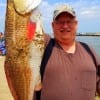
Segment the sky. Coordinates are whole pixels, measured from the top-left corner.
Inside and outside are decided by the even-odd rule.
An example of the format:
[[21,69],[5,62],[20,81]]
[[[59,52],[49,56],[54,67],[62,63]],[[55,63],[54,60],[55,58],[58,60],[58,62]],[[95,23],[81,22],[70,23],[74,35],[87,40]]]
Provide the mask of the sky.
[[[44,30],[46,33],[50,33],[50,34],[52,33],[52,29],[51,25],[53,16],[53,11],[55,7],[61,4],[68,4],[70,5],[75,9],[77,17],[78,23],[78,28],[77,32],[85,33],[86,32],[100,32],[100,0],[42,0],[41,4],[39,6],[40,10],[42,14],[43,26]],[[3,32],[4,34],[5,28],[5,23],[6,7],[6,2],[8,1],[4,0],[0,0],[0,32]]]

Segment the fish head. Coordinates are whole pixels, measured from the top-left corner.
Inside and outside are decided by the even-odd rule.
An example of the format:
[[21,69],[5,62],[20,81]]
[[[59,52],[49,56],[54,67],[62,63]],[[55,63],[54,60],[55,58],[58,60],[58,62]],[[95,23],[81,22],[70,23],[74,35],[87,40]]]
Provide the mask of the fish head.
[[41,0],[14,0],[13,3],[14,1],[14,6],[16,11],[21,14],[25,14],[30,12],[35,8],[41,3]]
[[38,37],[43,35],[44,34],[43,31],[42,16],[42,15],[39,9],[35,8],[32,12],[32,13],[30,17],[30,22],[28,26],[28,32],[29,30],[28,35],[28,39],[31,40],[34,38],[35,39]]
[[42,15],[39,9],[37,8],[35,8],[32,12],[31,17],[30,15],[30,20],[33,22],[37,23],[41,21]]

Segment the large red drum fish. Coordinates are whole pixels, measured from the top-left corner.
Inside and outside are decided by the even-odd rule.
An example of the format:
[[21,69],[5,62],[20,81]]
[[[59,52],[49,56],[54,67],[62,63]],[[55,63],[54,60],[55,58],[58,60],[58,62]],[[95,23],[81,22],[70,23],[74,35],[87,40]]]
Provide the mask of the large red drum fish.
[[32,100],[33,98],[35,88],[36,90],[40,90],[41,89],[41,85],[40,66],[41,62],[44,51],[44,33],[42,28],[41,19],[41,14],[37,11],[36,7],[40,4],[41,0],[7,0],[6,18],[5,25],[5,31],[6,47],[7,53],[6,51],[5,67],[5,71],[8,83],[8,85],[14,98],[14,100]]

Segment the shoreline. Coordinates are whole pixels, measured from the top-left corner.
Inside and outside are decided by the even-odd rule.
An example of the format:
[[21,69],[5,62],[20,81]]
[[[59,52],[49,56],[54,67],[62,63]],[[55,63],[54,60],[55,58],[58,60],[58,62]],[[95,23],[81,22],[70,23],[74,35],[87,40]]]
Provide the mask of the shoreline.
[[100,35],[92,35],[82,34],[78,35],[78,34],[75,36],[95,36],[100,37]]

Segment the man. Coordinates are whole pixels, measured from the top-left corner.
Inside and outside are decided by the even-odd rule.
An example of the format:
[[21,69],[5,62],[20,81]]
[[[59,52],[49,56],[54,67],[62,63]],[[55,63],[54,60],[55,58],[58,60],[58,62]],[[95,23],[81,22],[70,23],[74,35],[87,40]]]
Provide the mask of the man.
[[[43,78],[43,86],[41,92],[41,100],[95,100],[96,84],[96,67],[94,63],[92,58],[81,44],[75,40],[77,29],[78,23],[75,12],[73,8],[67,5],[62,5],[57,8],[56,8],[54,12],[52,26],[54,34],[54,44],[52,52],[47,64],[45,70]],[[97,57],[95,53],[91,48],[92,51],[95,57],[96,63],[99,67],[100,65],[100,61]]]

